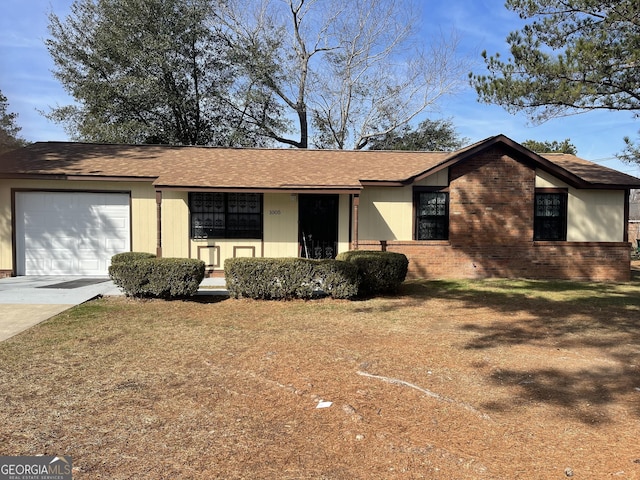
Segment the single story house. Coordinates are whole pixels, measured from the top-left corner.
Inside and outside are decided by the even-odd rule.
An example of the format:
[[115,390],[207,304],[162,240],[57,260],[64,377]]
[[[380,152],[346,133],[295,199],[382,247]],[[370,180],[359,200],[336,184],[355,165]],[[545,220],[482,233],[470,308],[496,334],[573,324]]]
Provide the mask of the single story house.
[[65,142],[39,142],[0,156],[0,275],[106,275],[112,254],[127,251],[144,251],[167,257],[199,258],[205,261],[209,275],[222,275],[225,259],[235,257],[330,257],[350,249],[369,249],[402,252],[410,259],[409,277],[450,278],[517,277],[627,281],[630,276],[630,245],[627,228],[630,189],[640,188],[639,179],[567,154],[536,154],[501,134],[455,152],[345,151],[283,149],[238,149],[182,146],[89,144]]

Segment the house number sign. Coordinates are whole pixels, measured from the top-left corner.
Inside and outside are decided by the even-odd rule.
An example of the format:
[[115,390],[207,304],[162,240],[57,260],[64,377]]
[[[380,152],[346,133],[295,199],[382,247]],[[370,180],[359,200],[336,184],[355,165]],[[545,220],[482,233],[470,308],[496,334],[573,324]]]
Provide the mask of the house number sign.
[[269,210],[269,215],[281,215],[281,213],[282,213],[280,209],[276,209],[278,210]]

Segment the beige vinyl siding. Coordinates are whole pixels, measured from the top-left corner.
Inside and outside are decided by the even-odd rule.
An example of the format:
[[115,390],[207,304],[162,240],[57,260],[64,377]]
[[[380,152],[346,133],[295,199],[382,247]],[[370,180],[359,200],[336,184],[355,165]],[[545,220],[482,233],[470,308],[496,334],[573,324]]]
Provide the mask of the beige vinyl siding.
[[350,221],[351,217],[350,213],[351,205],[351,196],[348,194],[342,194],[339,196],[338,231],[338,240],[337,253],[341,253],[350,249],[350,233],[351,225]]
[[297,195],[285,194],[265,194],[263,203],[264,239],[264,256],[269,257],[294,257],[298,256],[298,206]]
[[359,240],[397,240],[404,241],[413,240],[413,186],[448,186],[448,169],[444,169],[417,182],[413,185],[402,187],[380,187],[364,188],[360,198],[359,221]]
[[445,187],[449,185],[449,177],[448,179],[449,171],[447,167],[415,183],[414,186],[440,186]]
[[11,207],[11,189],[7,180],[0,180],[0,270],[13,270],[13,256],[12,249],[13,245],[12,234]]
[[413,223],[412,216],[413,209],[412,204],[412,187],[377,187],[375,188],[365,188],[360,197],[359,220],[359,240],[411,240]]
[[188,201],[188,192],[178,191],[162,191],[162,253],[164,257],[174,257],[185,258],[189,257],[189,245],[190,231]]
[[538,170],[536,178],[536,187],[541,188],[547,187],[568,188],[567,223],[567,241],[582,242],[624,242],[624,231],[626,227],[624,220],[624,191],[616,190],[590,190],[576,189],[545,172]]
[[[149,184],[131,184],[132,200],[132,251],[156,253],[157,245],[157,210],[155,189]],[[120,184],[109,183],[115,190]]]
[[141,182],[70,181],[42,180],[0,180],[0,270],[13,270],[13,247],[11,215],[11,189],[71,191],[111,191],[130,192],[131,198],[132,250],[156,253],[156,223],[155,190],[151,183]]
[[568,205],[568,222],[567,241],[575,241],[620,242],[624,241],[624,195],[623,191],[578,190],[570,193]]
[[191,241],[190,256],[204,261],[208,269],[222,270],[224,267],[224,262],[227,258],[246,257],[263,257],[263,245],[261,240],[255,239],[195,239]]

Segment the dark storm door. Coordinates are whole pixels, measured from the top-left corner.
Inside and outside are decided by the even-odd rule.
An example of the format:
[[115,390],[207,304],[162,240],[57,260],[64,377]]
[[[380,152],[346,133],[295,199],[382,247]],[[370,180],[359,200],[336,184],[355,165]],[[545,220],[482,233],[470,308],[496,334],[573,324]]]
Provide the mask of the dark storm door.
[[327,258],[335,258],[337,253],[338,231],[338,215],[339,195],[321,195],[299,194],[299,231],[300,251],[302,257],[318,259]]

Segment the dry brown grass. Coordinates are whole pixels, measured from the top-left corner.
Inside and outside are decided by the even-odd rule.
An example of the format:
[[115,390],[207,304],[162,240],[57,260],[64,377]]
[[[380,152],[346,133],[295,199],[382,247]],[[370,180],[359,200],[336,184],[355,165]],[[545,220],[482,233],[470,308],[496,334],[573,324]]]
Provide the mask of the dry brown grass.
[[[64,454],[73,456],[75,479],[357,479],[382,478],[503,479],[507,478],[560,479],[573,472],[574,478],[640,478],[640,283],[613,285],[519,281],[417,282],[407,284],[399,297],[350,302],[333,300],[278,302],[212,299],[208,302],[136,301],[124,298],[103,298],[75,308],[0,345],[0,455]],[[318,400],[333,401],[331,408],[316,409]]]

